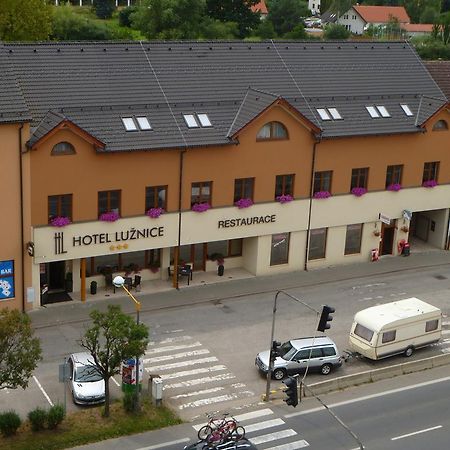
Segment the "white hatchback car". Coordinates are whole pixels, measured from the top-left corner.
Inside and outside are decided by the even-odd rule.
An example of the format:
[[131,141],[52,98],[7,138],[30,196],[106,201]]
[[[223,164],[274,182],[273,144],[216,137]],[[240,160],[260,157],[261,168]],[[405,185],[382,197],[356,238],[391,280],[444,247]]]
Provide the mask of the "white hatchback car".
[[72,393],[74,403],[79,404],[95,404],[105,402],[105,384],[101,374],[96,366],[91,354],[86,352],[77,353],[71,354],[68,359],[70,374],[70,386]]

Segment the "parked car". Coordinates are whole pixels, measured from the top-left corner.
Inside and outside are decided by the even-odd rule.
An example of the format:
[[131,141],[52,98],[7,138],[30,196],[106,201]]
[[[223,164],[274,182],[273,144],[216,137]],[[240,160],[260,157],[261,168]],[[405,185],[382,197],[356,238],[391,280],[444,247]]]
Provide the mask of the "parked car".
[[87,352],[73,353],[68,357],[68,361],[70,373],[70,379],[69,381],[74,403],[79,404],[95,404],[105,402],[105,384],[101,374],[94,362],[91,354]]
[[[302,372],[308,367],[313,370],[317,370],[324,375],[328,375],[333,369],[342,366],[342,361],[335,343],[328,336],[319,336],[317,337],[308,337],[290,340],[282,344],[280,348],[280,355],[275,359],[272,374],[273,378],[277,380],[281,380],[290,375]],[[268,370],[270,350],[258,353],[255,362],[256,365],[261,372],[267,374]]]
[[[230,440],[221,444],[218,444],[213,447],[216,450],[258,450],[256,446],[251,443],[247,438],[243,438],[237,441],[230,439]],[[183,450],[207,450],[211,448],[205,441],[199,441],[192,444],[185,446]]]

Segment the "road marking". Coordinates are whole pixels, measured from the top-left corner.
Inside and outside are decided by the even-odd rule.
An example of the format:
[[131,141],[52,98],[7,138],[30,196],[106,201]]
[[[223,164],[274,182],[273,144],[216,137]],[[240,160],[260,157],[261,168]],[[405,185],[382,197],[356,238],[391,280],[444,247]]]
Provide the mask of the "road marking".
[[36,377],[36,376],[33,375],[33,378],[41,391],[46,399],[49,403],[51,406],[55,406],[54,405],[50,398],[47,394],[45,390],[44,390],[42,386]]
[[[442,382],[450,381],[450,375],[449,377],[439,378],[441,379],[432,380],[405,387],[394,389],[378,393],[360,397],[353,399],[335,403],[328,405],[328,408],[333,408],[371,399],[385,396],[426,386],[431,385]],[[324,407],[318,407],[316,408],[312,408],[308,410],[292,413],[284,415],[285,418],[289,418],[312,413],[320,411],[324,411]]]
[[147,355],[158,353],[171,352],[169,351],[183,350],[191,348],[200,347],[202,344],[198,341],[191,344],[178,345],[162,347],[158,347],[146,350],[145,353]]
[[177,359],[196,356],[210,353],[211,352],[207,349],[198,349],[200,350],[196,350],[185,352],[169,355],[160,356],[151,358],[147,358],[143,360],[146,363],[154,364],[155,363]]
[[[164,380],[178,378],[187,376],[196,375],[202,373],[206,373],[224,370],[227,370],[227,367],[224,365],[215,365],[217,366],[212,366],[204,368],[190,370],[188,371],[177,372],[169,374],[164,374],[159,376]],[[150,369],[146,368],[147,372],[153,369]]]
[[182,409],[192,408],[228,401],[240,398],[254,396],[255,394],[250,391],[242,391],[240,392],[231,394],[227,394],[220,396],[207,398],[179,405],[177,409],[184,410]]
[[201,384],[213,382],[222,381],[229,379],[234,379],[235,375],[228,373],[210,377],[206,377],[190,380],[185,381],[177,383],[168,384],[163,386],[163,390],[176,388],[189,387],[195,386]]
[[374,299],[371,297],[364,297],[366,298],[359,299],[357,300],[361,302],[362,301],[368,301]]
[[[292,442],[290,443],[272,447],[265,449],[266,450],[296,450],[300,448],[308,447],[309,443],[305,440],[300,440],[298,441]],[[355,450],[359,450],[359,448],[357,449],[353,449]]]
[[186,398],[188,397],[200,395],[214,393],[212,392],[217,392],[224,389],[224,387],[217,387],[213,388],[197,391],[192,392],[183,394],[181,394],[170,397],[172,399]]
[[217,362],[219,358],[215,357],[206,357],[208,358],[204,358],[193,360],[187,361],[174,363],[163,365],[157,366],[153,366],[151,367],[152,371],[157,371],[174,369],[182,367],[184,367],[201,364],[213,362]]
[[259,436],[249,439],[254,445],[257,445],[292,436],[297,435],[295,431],[291,429],[286,429],[288,430],[283,430],[276,432]]
[[391,437],[391,441],[393,441],[401,439],[415,435],[425,433],[429,431],[431,431],[442,428],[442,425],[438,425],[440,426],[437,426],[421,430],[392,438]]
[[246,425],[245,430],[249,433],[256,431],[282,425],[286,423],[282,420],[283,419],[276,418],[278,419],[274,419],[256,423],[250,425]]
[[151,450],[160,448],[164,447],[178,444],[183,443],[190,441],[190,439],[188,438],[183,438],[181,439],[163,443],[157,444],[151,446],[143,447],[136,449],[137,450]]
[[166,338],[158,342],[154,341],[149,342],[147,346],[162,345],[171,343],[182,342],[183,342],[191,340],[193,338],[190,336],[178,336],[176,337],[170,338]]

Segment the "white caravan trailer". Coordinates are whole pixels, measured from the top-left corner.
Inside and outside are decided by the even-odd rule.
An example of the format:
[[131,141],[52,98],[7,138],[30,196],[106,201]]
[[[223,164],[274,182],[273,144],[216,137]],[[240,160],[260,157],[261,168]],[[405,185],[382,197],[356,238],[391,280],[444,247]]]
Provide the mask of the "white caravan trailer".
[[441,337],[441,321],[442,315],[440,309],[416,298],[407,299],[376,306],[365,309],[356,313],[350,332],[349,342],[351,350],[370,359],[375,360],[402,353],[406,356],[411,356],[415,349],[437,342]]

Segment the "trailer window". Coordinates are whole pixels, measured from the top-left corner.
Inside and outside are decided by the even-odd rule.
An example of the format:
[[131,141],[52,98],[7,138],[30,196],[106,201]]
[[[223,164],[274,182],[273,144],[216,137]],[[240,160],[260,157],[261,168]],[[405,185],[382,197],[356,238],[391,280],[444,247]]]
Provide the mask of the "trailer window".
[[396,337],[396,330],[391,330],[393,331],[388,331],[383,333],[382,338],[382,343],[386,343],[394,341]]
[[357,324],[354,330],[355,335],[356,335],[369,342],[371,341],[374,333],[373,331],[365,327],[360,324]]
[[426,322],[426,324],[425,331],[428,332],[432,331],[437,330],[438,326],[438,319],[434,319],[436,320],[431,320]]

